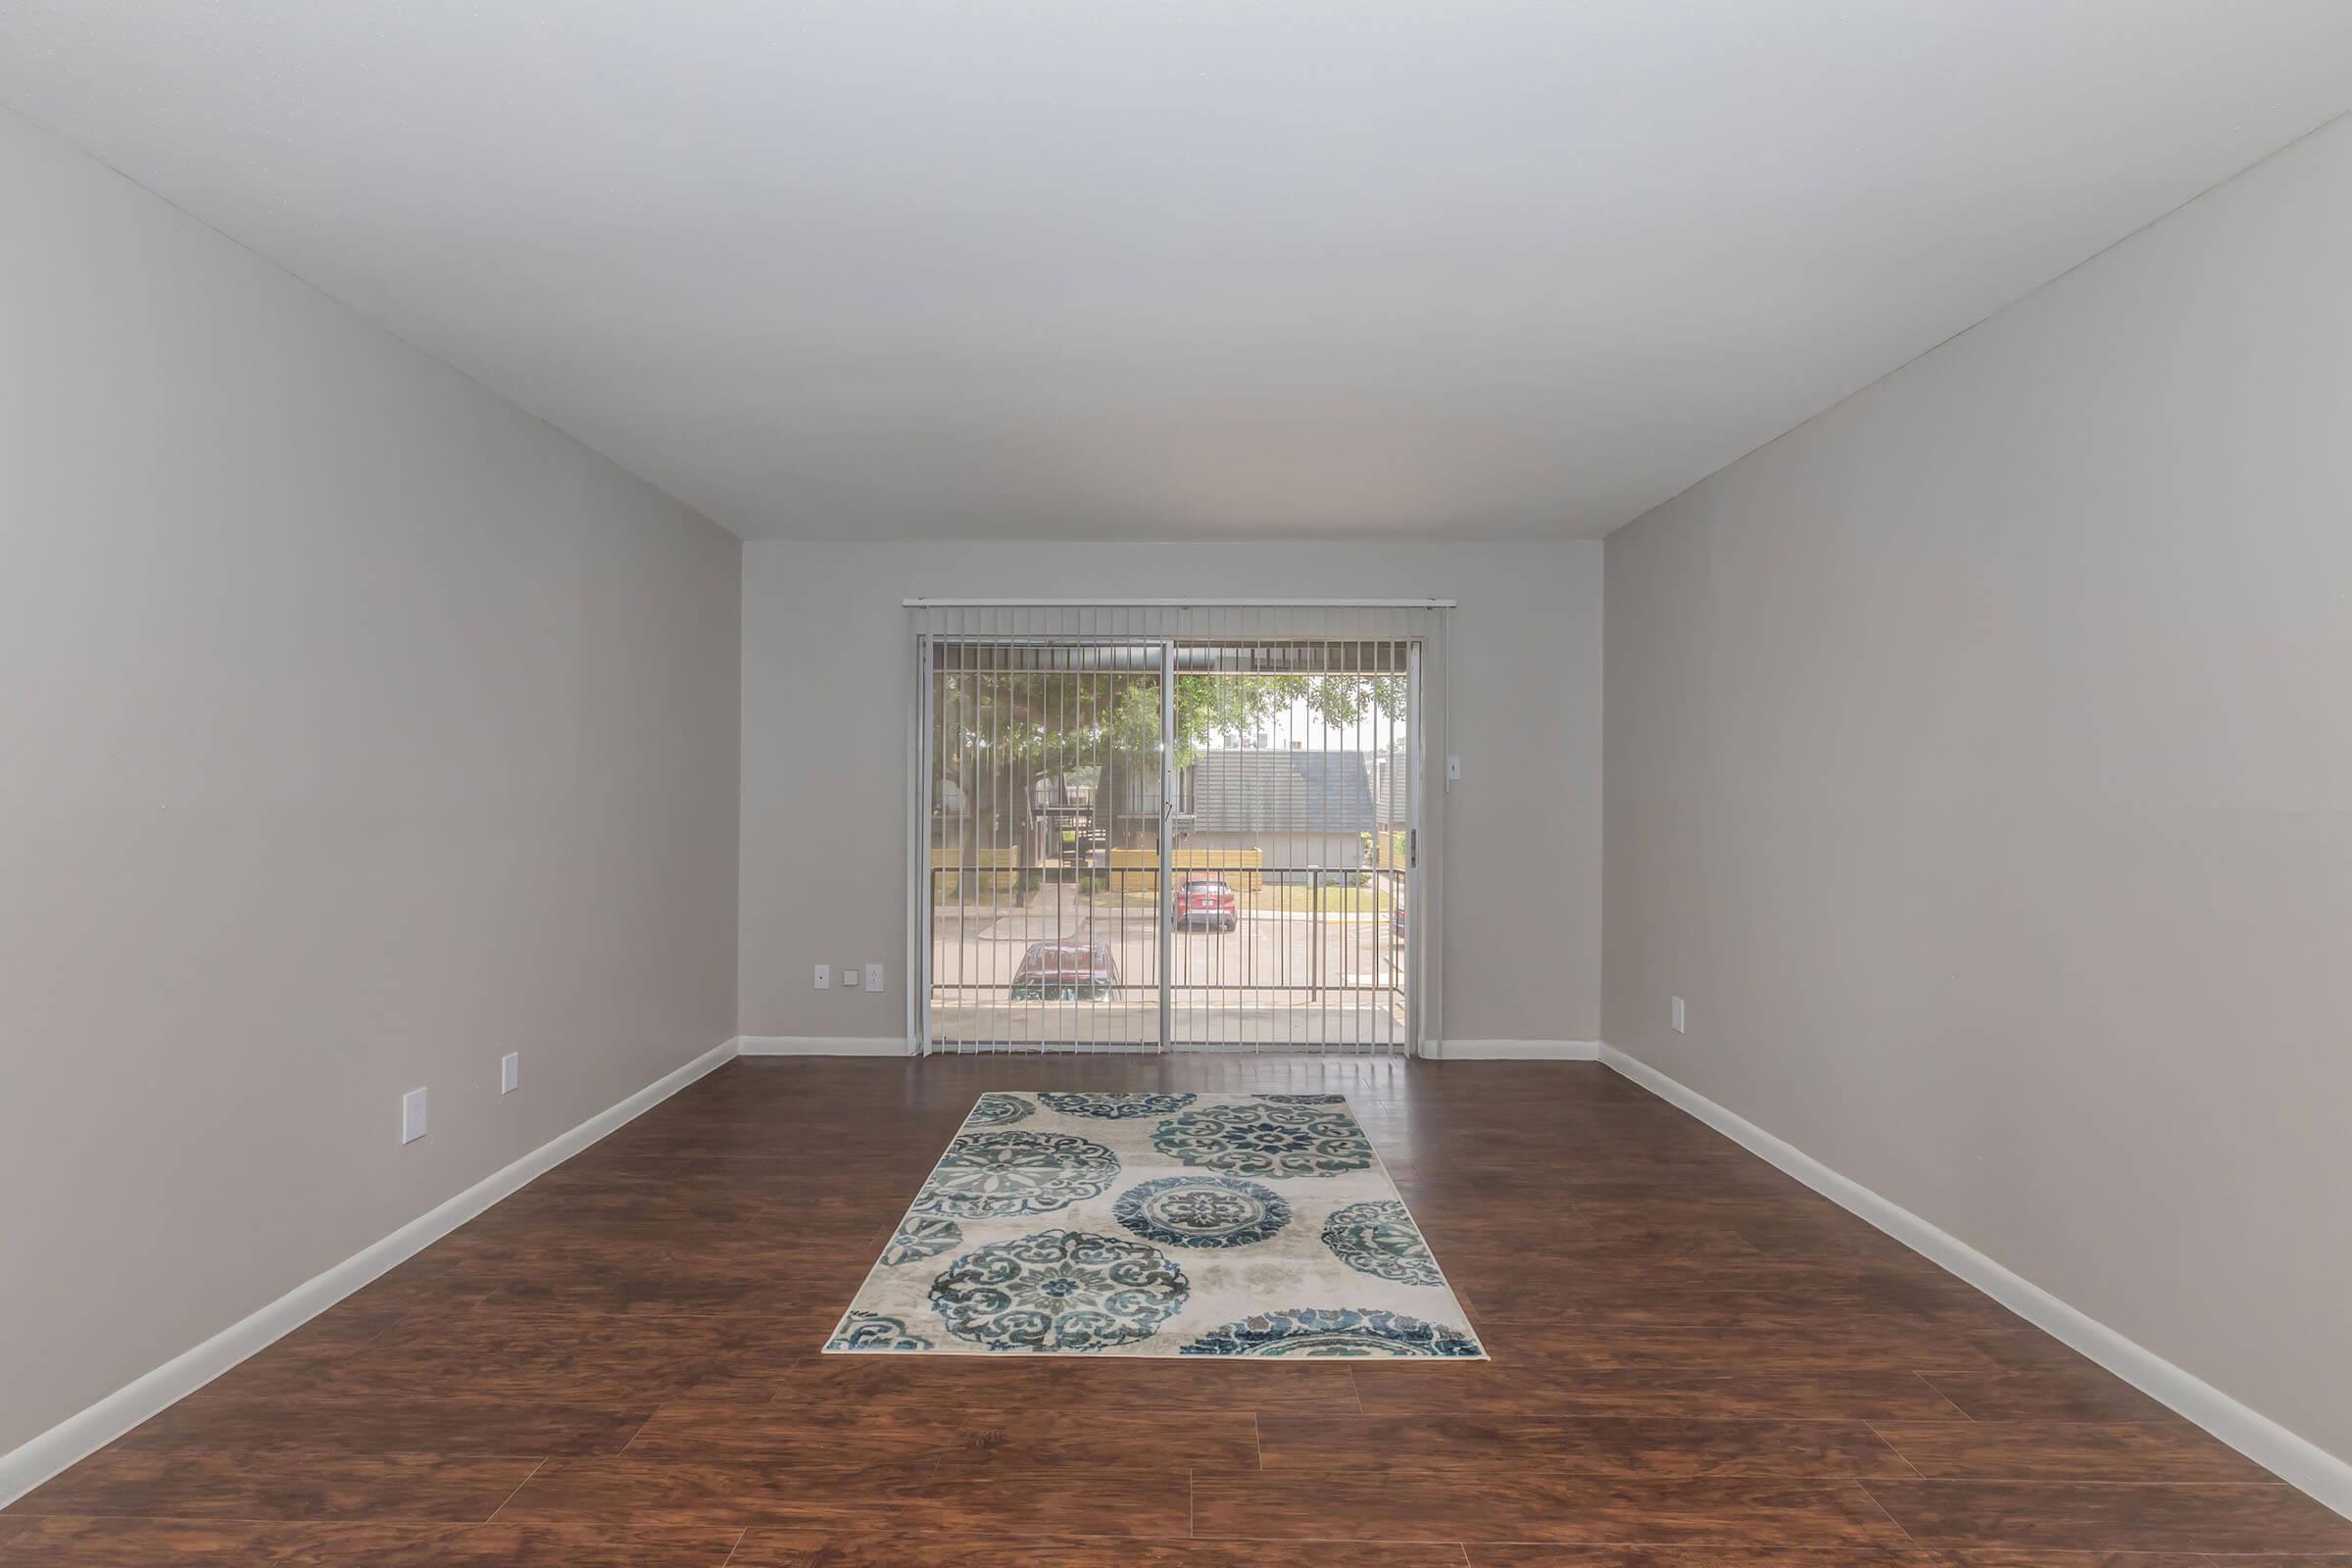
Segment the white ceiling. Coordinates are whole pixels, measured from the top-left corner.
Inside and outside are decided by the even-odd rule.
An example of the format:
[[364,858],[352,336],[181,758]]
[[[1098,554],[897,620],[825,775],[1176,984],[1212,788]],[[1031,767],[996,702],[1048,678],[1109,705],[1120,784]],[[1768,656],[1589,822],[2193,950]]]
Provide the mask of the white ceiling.
[[1601,534],[2352,105],[2352,3],[2328,0],[9,0],[0,7],[0,99],[749,537],[1129,537]]

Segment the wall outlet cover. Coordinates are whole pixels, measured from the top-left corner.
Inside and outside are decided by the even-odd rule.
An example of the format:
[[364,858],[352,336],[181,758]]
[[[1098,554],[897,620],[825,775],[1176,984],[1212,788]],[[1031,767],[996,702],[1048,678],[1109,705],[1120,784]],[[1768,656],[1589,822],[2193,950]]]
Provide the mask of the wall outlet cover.
[[1678,1034],[1687,1033],[1687,1012],[1685,1000],[1680,997],[1673,997],[1671,1001],[1671,1029]]
[[508,1053],[501,1058],[501,1084],[500,1091],[502,1095],[514,1092],[519,1086],[519,1053]]
[[425,1136],[427,1129],[427,1090],[421,1087],[403,1094],[401,1104],[401,1141],[405,1146]]
[[870,992],[878,993],[884,988],[884,965],[880,963],[869,963],[864,966],[864,988]]
[[831,965],[817,962],[813,967],[813,989],[820,990],[829,989],[831,981]]

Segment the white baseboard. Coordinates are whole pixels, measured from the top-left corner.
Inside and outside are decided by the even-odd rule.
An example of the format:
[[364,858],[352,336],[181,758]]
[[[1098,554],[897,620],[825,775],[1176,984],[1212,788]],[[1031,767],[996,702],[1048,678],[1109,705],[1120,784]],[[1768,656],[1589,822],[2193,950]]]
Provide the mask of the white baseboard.
[[2339,1514],[2352,1518],[2352,1465],[2337,1457],[2076,1308],[1909,1210],[1851,1180],[1751,1122],[1614,1047],[1600,1046],[1598,1058],[1625,1077],[1687,1112],[1976,1288]]
[[902,1037],[762,1037],[743,1036],[738,1039],[740,1054],[749,1056],[907,1056],[913,1054],[910,1042]]
[[1427,1055],[1437,1059],[1568,1060],[1598,1060],[1601,1049],[1597,1042],[1557,1040],[1447,1040],[1431,1042]]
[[209,1339],[0,1457],[0,1507],[8,1504],[227,1371],[571,1156],[736,1056],[738,1043],[731,1039],[525,1155]]

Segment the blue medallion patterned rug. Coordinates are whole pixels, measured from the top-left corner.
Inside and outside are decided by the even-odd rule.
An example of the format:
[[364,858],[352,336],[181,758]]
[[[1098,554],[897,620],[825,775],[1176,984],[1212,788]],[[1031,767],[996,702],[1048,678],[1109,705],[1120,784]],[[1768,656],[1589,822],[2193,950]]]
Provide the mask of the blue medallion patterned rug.
[[1377,1154],[1341,1095],[996,1092],[981,1096],[918,1195],[825,1348],[830,1352],[1173,1356],[1485,1357],[1485,1352]]

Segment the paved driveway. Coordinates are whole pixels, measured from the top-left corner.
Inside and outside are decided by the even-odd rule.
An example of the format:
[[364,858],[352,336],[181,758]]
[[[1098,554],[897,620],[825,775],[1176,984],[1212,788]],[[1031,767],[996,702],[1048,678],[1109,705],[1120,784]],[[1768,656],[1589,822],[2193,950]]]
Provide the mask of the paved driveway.
[[[1047,887],[1020,904],[940,910],[933,941],[933,1038],[1146,1045],[1157,1040],[1157,933],[1151,905],[1076,897],[1069,888]],[[1388,915],[1244,908],[1236,930],[1181,929],[1172,936],[1173,1043],[1288,1045],[1401,1043],[1407,1030],[1401,969],[1407,950],[1394,937]],[[1123,995],[1105,1002],[1014,1003],[1007,994],[1023,955],[1033,942],[1104,942],[1116,959]]]

